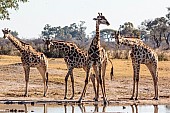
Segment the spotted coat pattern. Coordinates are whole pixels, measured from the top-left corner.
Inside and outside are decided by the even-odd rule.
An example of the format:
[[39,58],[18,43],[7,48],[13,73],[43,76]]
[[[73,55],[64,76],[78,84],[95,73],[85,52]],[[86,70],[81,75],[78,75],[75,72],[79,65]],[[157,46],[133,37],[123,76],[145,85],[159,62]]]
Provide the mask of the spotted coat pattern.
[[127,38],[120,36],[120,35],[119,31],[118,33],[115,33],[115,40],[118,45],[125,45],[130,47],[131,49],[131,51],[130,56],[132,60],[132,64],[134,73],[133,78],[133,92],[131,98],[132,99],[133,99],[135,91],[135,83],[136,85],[136,95],[135,99],[137,99],[138,95],[138,88],[139,76],[140,68],[140,64],[145,64],[148,68],[151,74],[153,79],[154,85],[155,94],[154,99],[158,100],[158,57],[156,53],[155,53],[153,49],[152,49],[144,43],[143,42],[142,40],[131,37],[132,38]]
[[10,30],[6,29],[2,30],[2,31],[4,35],[4,38],[8,38],[19,51],[20,51],[21,55],[21,59],[25,74],[25,78],[26,84],[25,92],[24,96],[28,96],[28,87],[29,77],[30,67],[36,67],[39,71],[42,76],[44,85],[44,96],[46,96],[46,94],[48,87],[47,83],[48,81],[48,74],[47,69],[48,65],[48,61],[46,57],[43,53],[37,52],[30,45],[22,41],[21,41],[10,34]]
[[[64,58],[66,65],[67,63],[68,73],[66,74],[65,81],[65,94],[64,99],[68,98],[66,97],[67,93],[67,83],[69,75],[70,75],[72,84],[72,93],[71,100],[74,96],[74,86],[73,69],[76,68],[83,68],[86,72],[87,66],[87,60],[88,56],[87,52],[80,49],[75,43],[62,41],[56,41],[46,40],[45,43],[46,46],[47,44],[47,50],[50,50],[50,48],[56,49],[63,53],[64,54]],[[100,49],[102,50],[102,56],[103,62],[105,61],[106,64],[108,59],[107,54],[104,49]],[[93,84],[95,94],[96,94],[95,83],[95,79],[94,81],[95,74],[92,74],[91,72],[90,78]],[[112,72],[111,76],[113,76],[113,67],[112,68]],[[112,63],[111,60],[110,62]],[[104,63],[102,64],[105,65]],[[113,66],[113,64],[111,65]],[[94,69],[95,71],[95,68]]]

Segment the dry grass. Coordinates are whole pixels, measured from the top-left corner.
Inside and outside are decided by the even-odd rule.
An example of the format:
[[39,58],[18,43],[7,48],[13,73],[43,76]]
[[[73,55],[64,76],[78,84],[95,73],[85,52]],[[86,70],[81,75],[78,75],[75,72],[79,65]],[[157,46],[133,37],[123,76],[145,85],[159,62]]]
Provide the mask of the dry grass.
[[[112,60],[114,67],[114,73],[115,77],[122,76],[132,76],[132,64],[130,58],[129,60],[125,59],[112,59]],[[52,59],[47,59],[49,60],[49,64],[48,66],[49,70],[53,70],[53,68],[56,72],[58,70],[59,74],[61,70],[62,70],[67,72],[67,68],[63,58],[55,58],[57,59],[51,58]],[[14,64],[21,63],[20,57],[16,56],[12,56],[0,55],[0,65],[10,65]],[[162,76],[167,76],[170,69],[169,65],[170,63],[170,61],[159,61],[159,75]],[[141,65],[141,69],[140,72],[142,76],[150,76],[150,74],[146,66],[145,65]],[[74,74],[75,72],[78,77],[82,77],[80,75],[84,74],[86,73],[82,70],[84,69],[74,69]],[[109,76],[111,65],[109,62],[107,68],[106,72],[106,76],[109,78]],[[52,74],[54,73],[55,75],[55,72],[52,72]]]
[[[0,55],[0,84],[2,88],[0,90],[0,97],[16,97],[20,96],[25,93],[24,92],[25,86],[24,76],[24,72],[22,66],[23,65],[16,65],[14,64],[21,63],[20,58],[21,57],[13,56],[6,56],[2,55],[1,57]],[[111,81],[109,76],[110,72],[111,65],[109,62],[106,72],[106,88],[107,94],[109,99],[128,98],[130,97],[132,89],[132,77],[133,73],[132,69],[131,60],[118,59],[114,59],[112,60],[114,67],[114,81]],[[63,99],[64,92],[65,76],[67,72],[67,69],[64,61],[61,57],[56,59],[49,59],[49,87],[48,94],[47,98],[62,99]],[[153,85],[152,78],[150,74],[150,73],[145,65],[141,65],[140,75],[139,98],[152,98],[154,94],[153,89]],[[160,96],[165,96],[170,94],[169,86],[170,78],[169,74],[170,68],[170,61],[160,61],[159,64],[159,82]],[[43,87],[42,78],[39,73],[35,68],[32,68],[30,73],[29,92],[29,96],[33,98],[42,97],[43,91]],[[85,72],[81,69],[74,69],[75,89],[75,99],[78,99],[82,90],[84,84],[85,76]],[[86,98],[91,99],[92,99],[94,94],[91,82],[89,82]],[[70,80],[69,78],[68,96],[72,95],[71,94],[71,85]]]
[[14,56],[0,55],[0,65],[5,65],[14,64],[20,62],[21,62],[20,57]]

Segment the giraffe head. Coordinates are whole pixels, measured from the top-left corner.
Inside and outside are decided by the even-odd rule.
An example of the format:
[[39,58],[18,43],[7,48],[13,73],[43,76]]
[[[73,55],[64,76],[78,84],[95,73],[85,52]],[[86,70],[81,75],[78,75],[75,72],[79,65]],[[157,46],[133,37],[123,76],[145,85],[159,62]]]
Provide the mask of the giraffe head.
[[52,40],[53,39],[48,38],[42,41],[46,42],[45,43],[47,51],[51,50],[50,49],[50,46],[53,45]]
[[110,25],[110,24],[105,17],[105,16],[102,15],[102,13],[97,13],[100,14],[96,17],[98,18],[93,18],[93,20],[94,20],[100,25],[101,24]]
[[2,29],[3,34],[5,35],[3,37],[5,40],[6,36],[7,38],[10,32],[10,30],[5,28],[6,29]]

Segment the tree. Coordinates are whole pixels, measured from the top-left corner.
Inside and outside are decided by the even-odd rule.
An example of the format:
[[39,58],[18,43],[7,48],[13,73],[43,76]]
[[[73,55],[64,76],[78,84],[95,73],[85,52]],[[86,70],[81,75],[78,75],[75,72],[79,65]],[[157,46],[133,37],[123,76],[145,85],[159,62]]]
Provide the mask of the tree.
[[153,20],[144,20],[146,21],[142,22],[142,26],[143,24],[146,28],[146,30],[150,32],[151,39],[152,37],[155,43],[157,48],[158,48],[160,47],[164,37],[165,40],[167,45],[168,45],[167,49],[169,49],[169,39],[168,30],[169,32],[168,27],[168,23],[167,25],[168,20],[164,17],[159,17],[161,18],[156,18]]
[[[170,35],[170,7],[166,8],[168,9],[168,14],[165,16],[168,18],[167,25],[168,25],[167,32],[167,40],[165,41],[169,41]],[[169,43],[168,42],[168,44],[169,44]],[[169,46],[168,47],[169,49]]]
[[45,26],[43,29],[44,29],[41,34],[43,38],[44,37],[47,38],[54,37],[55,39],[64,40],[72,40],[70,39],[82,40],[80,41],[84,40],[84,39],[86,35],[85,31],[86,29],[86,27],[84,27],[84,23],[86,23],[84,21],[80,21],[80,24],[77,25],[76,23],[70,24],[70,26],[64,26],[63,28],[59,26],[57,27],[52,27],[51,25],[47,24]]
[[133,23],[129,22],[125,22],[122,26],[121,24],[119,30],[121,31],[121,35],[128,36],[133,36],[138,37],[139,35],[139,30],[134,28]]
[[9,16],[9,11],[7,10],[11,9],[18,10],[19,8],[19,2],[26,3],[24,2],[28,2],[28,0],[0,0],[0,19],[2,20],[6,19],[10,19]]
[[70,24],[70,26],[66,26],[62,27],[60,26],[56,27],[52,27],[52,26],[48,24],[47,23],[43,29],[43,31],[41,33],[41,38],[44,40],[49,40],[54,39],[56,40],[71,41],[75,42],[80,48],[85,48],[85,42],[87,38],[86,37],[86,32],[85,34],[86,27],[84,26],[85,22],[86,21],[80,21],[78,24],[74,23]]
[[167,10],[168,10],[168,14],[166,16],[170,21],[170,7],[168,7]]
[[16,31],[11,31],[12,36],[19,38],[18,37],[18,32]]
[[111,42],[109,41],[113,38],[111,38],[111,34],[115,32],[115,30],[111,29],[102,29],[101,31],[100,29],[100,34],[102,39],[107,39],[108,42]]

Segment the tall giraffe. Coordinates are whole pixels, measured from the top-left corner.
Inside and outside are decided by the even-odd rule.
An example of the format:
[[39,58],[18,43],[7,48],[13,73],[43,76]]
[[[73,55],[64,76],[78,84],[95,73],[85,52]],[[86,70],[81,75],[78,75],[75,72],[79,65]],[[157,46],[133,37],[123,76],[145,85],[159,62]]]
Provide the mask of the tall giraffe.
[[[102,50],[100,43],[100,36],[99,25],[101,24],[110,25],[106,18],[101,14],[103,13],[99,13],[99,17],[98,15],[97,18],[92,19],[96,21],[96,36],[94,37],[88,50],[87,66],[86,76],[85,83],[85,84],[81,95],[78,101],[81,102],[84,92],[85,94],[86,87],[88,83],[88,79],[91,67],[95,68],[97,75],[96,73],[98,83],[101,85],[101,89],[102,91],[104,104],[106,104],[105,92],[104,91],[101,75],[101,71],[103,59],[102,58],[102,53],[101,48]],[[98,91],[96,92],[99,92],[99,85],[97,85],[97,89]]]
[[25,74],[25,79],[26,85],[25,92],[24,96],[28,96],[28,87],[29,77],[30,67],[36,67],[39,71],[43,79],[44,87],[44,96],[46,96],[46,94],[48,87],[48,74],[47,69],[48,65],[48,61],[44,54],[39,52],[37,52],[28,44],[26,44],[26,43],[19,40],[10,34],[10,30],[6,29],[2,30],[2,31],[4,35],[4,38],[8,38],[19,51],[20,51],[21,55],[21,59]]
[[148,68],[152,76],[154,84],[155,95],[154,98],[156,100],[158,100],[158,57],[156,53],[149,47],[145,44],[139,39],[134,38],[130,37],[127,38],[121,37],[119,32],[115,32],[115,40],[118,45],[120,44],[128,46],[131,48],[131,52],[130,55],[132,60],[133,72],[133,90],[132,95],[130,99],[133,99],[135,91],[135,84],[136,86],[136,93],[135,100],[137,100],[138,94],[138,88],[139,76],[140,68],[140,64],[145,64]]
[[[47,46],[47,50],[49,50],[51,47],[52,45],[53,49],[57,49],[62,52],[64,53],[64,59],[67,66],[68,71],[65,77],[65,92],[64,99],[68,98],[67,97],[67,83],[69,75],[70,75],[72,84],[72,95],[70,99],[73,99],[74,95],[74,83],[73,72],[74,68],[83,68],[86,72],[87,66],[87,52],[82,50],[81,49],[77,47],[77,45],[71,42],[58,41],[54,41],[47,39],[45,41],[45,45]],[[102,50],[102,56],[103,61],[104,61],[102,65],[103,75],[103,79],[104,79],[106,68],[106,67],[108,60],[109,60],[112,66],[110,76],[113,76],[113,65],[110,59],[108,59],[107,54],[104,49],[100,49]],[[91,72],[90,78],[93,84],[93,86],[95,94],[95,100],[97,100],[98,99],[97,94],[98,96],[98,92],[96,92],[95,83],[95,74],[92,74]],[[85,96],[85,93],[84,94]]]

